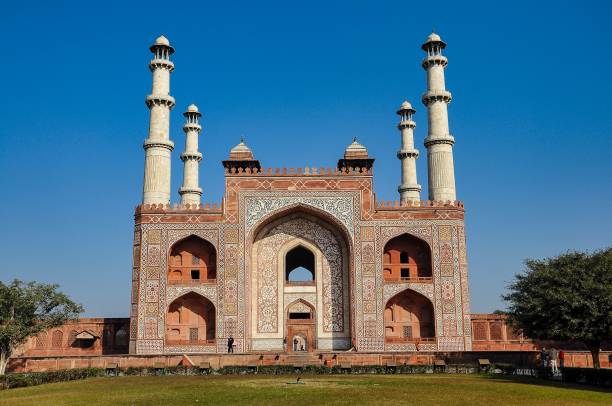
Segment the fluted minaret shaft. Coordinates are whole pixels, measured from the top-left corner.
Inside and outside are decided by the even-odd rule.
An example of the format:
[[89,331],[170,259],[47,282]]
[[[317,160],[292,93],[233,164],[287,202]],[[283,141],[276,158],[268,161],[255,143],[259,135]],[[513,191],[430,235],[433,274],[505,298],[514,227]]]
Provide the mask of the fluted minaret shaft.
[[409,201],[416,201],[420,200],[420,196],[421,186],[417,183],[416,160],[419,154],[418,150],[414,148],[414,137],[413,133],[416,126],[413,117],[415,111],[409,102],[405,101],[401,106],[397,113],[400,117],[398,128],[401,132],[401,148],[396,155],[401,162],[401,183],[398,189],[400,196],[400,200],[404,202]]
[[154,56],[149,65],[153,79],[151,94],[146,97],[146,103],[150,110],[150,120],[148,136],[144,143],[145,157],[143,195],[143,204],[166,204],[170,202],[171,165],[171,155],[174,145],[169,136],[170,112],[175,104],[174,98],[169,95],[170,81],[170,73],[174,70],[174,65],[170,58],[174,51],[165,37],[160,36],[150,48]]
[[201,114],[196,106],[192,104],[188,108],[184,115],[186,119],[183,129],[186,134],[185,150],[181,155],[181,159],[184,164],[183,183],[179,191],[182,204],[200,204],[202,190],[199,186],[199,163],[202,159],[202,155],[198,150],[198,138],[202,128],[198,121]]
[[455,139],[449,132],[448,117],[448,104],[451,100],[451,93],[446,90],[445,85],[444,70],[448,62],[447,58],[441,54],[446,45],[437,34],[432,33],[422,47],[427,54],[422,63],[422,67],[427,71],[428,91],[422,95],[422,101],[428,111],[428,135],[424,142],[428,155],[428,173],[429,199],[436,201],[456,201],[456,195],[452,147]]

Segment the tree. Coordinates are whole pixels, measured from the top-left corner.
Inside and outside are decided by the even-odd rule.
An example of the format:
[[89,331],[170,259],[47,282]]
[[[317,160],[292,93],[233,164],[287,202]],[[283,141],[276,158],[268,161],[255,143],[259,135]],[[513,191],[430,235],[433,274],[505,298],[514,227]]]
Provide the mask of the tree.
[[525,335],[533,339],[579,342],[586,346],[592,354],[594,367],[600,368],[599,355],[601,343],[612,338],[612,247],[589,254],[585,252],[570,252],[551,258],[540,260],[529,259],[525,261],[526,269],[522,274],[517,274],[509,287],[509,293],[503,296],[504,300],[509,303],[509,322],[523,331]]
[[4,375],[9,359],[19,345],[25,343],[28,338],[51,328],[60,326],[70,320],[76,320],[83,309],[81,305],[75,303],[66,295],[58,291],[58,285],[32,282],[25,283],[16,279],[8,284],[0,283],[0,375]]

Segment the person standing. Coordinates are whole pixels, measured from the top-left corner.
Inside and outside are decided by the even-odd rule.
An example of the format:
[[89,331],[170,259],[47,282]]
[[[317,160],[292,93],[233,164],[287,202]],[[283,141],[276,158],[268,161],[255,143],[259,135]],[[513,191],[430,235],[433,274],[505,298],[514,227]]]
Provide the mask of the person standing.
[[557,349],[553,347],[550,351],[550,362],[553,375],[557,375],[559,373],[558,362],[558,357],[559,353]]
[[540,353],[541,367],[544,369],[546,369],[547,365],[546,361],[547,355],[547,351],[545,347],[543,346],[541,349]]
[[234,353],[233,344],[234,346],[234,340],[233,336],[228,337],[227,346],[228,353]]
[[561,371],[564,367],[565,352],[562,350],[560,350],[559,353],[559,366],[561,369]]

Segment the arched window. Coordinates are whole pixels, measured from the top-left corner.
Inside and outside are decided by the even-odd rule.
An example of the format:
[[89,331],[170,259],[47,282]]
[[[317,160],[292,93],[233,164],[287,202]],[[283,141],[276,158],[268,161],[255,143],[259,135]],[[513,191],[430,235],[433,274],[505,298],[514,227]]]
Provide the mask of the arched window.
[[59,330],[55,330],[52,334],[52,347],[55,348],[61,348],[62,346],[63,336],[63,332]]
[[428,244],[424,241],[409,234],[404,234],[390,240],[385,246],[383,254],[384,278],[387,281],[411,281],[430,282],[432,274],[431,255],[431,251]]
[[188,283],[194,284],[201,283],[214,282],[216,279],[216,251],[213,245],[209,242],[199,237],[192,235],[176,243],[172,248],[169,257],[168,281],[173,284]]
[[491,340],[496,340],[498,341],[503,340],[502,329],[502,323],[500,322],[494,322],[490,323],[490,336]]
[[285,266],[286,282],[311,282],[315,280],[315,256],[311,251],[301,246],[297,246],[287,253],[285,259]]
[[35,347],[38,349],[43,349],[47,347],[47,333],[45,332],[41,332],[36,338]]
[[431,340],[434,336],[434,312],[432,303],[424,296],[411,290],[405,290],[390,299],[387,303],[384,314],[385,330],[385,337],[386,341],[391,343],[398,342]]
[[215,336],[215,321],[216,319],[215,308],[212,302],[197,293],[191,292],[178,298],[170,304],[166,318],[166,339],[167,345],[183,345],[196,343],[200,345],[210,344],[214,344]]

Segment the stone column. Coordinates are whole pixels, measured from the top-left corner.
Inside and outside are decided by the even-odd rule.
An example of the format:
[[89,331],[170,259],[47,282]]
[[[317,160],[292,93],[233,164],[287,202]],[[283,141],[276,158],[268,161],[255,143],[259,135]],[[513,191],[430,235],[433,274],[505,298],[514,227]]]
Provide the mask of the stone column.
[[150,48],[154,56],[149,65],[153,77],[152,92],[146,98],[146,103],[150,110],[150,117],[149,134],[144,143],[145,157],[143,191],[143,204],[166,204],[170,202],[171,162],[171,155],[174,145],[169,136],[170,112],[175,104],[174,98],[169,95],[170,79],[170,73],[174,70],[174,65],[170,58],[174,51],[169,42],[164,36],[160,36]]
[[428,135],[424,143],[428,153],[428,173],[429,199],[437,201],[452,201],[456,200],[454,169],[452,147],[454,143],[454,137],[449,133],[448,116],[448,104],[451,100],[451,94],[445,88],[444,70],[448,62],[446,57],[441,54],[446,45],[437,34],[432,33],[421,47],[427,54],[422,63],[422,67],[427,71],[428,91],[423,94],[422,101],[428,110]]
[[184,164],[184,172],[183,183],[179,190],[182,204],[200,204],[200,199],[202,194],[202,190],[199,186],[199,163],[202,159],[202,155],[198,150],[198,138],[202,128],[198,121],[201,115],[196,105],[191,104],[183,115],[186,119],[183,129],[186,134],[185,150],[181,155],[181,159]]
[[398,128],[401,132],[401,148],[396,155],[401,162],[401,183],[398,189],[400,196],[400,201],[404,202],[411,201],[420,201],[420,196],[421,186],[417,183],[416,160],[419,155],[419,151],[414,148],[414,139],[413,132],[416,125],[412,119],[415,112],[411,105],[408,101],[404,101],[397,113],[400,117]]

